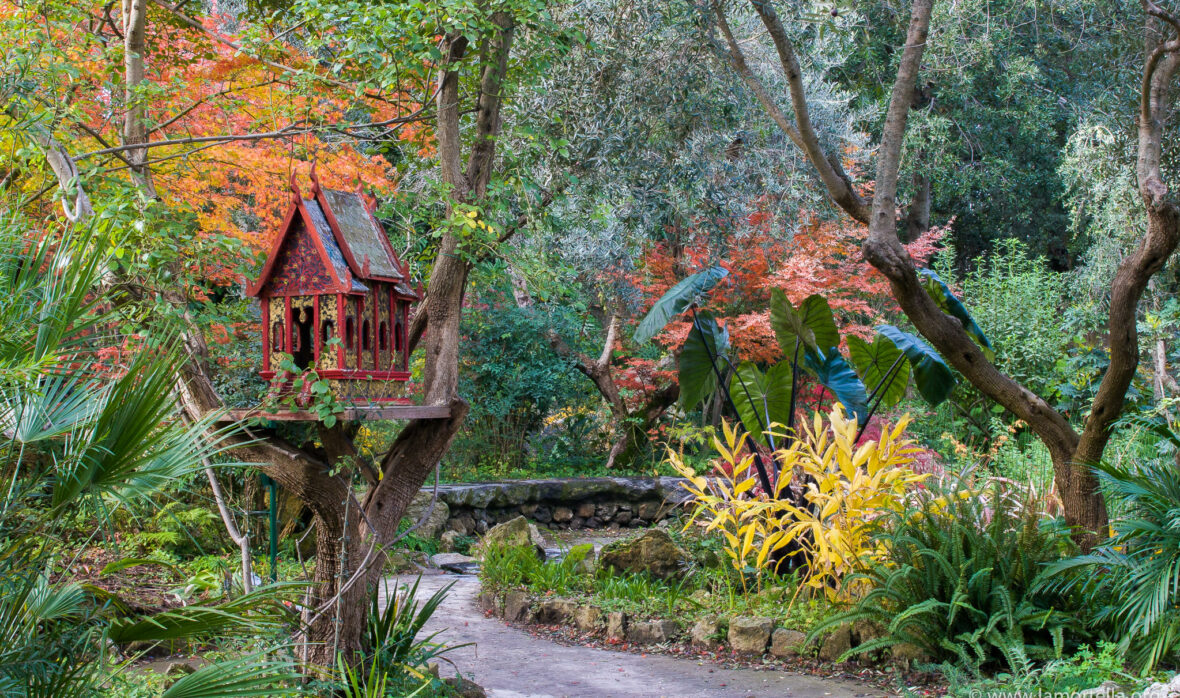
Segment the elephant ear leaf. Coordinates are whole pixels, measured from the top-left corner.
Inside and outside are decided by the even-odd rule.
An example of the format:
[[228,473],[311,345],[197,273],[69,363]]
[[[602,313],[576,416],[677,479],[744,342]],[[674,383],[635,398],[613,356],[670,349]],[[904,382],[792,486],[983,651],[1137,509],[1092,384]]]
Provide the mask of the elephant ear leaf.
[[938,405],[950,395],[957,382],[952,371],[935,351],[919,337],[903,331],[892,325],[882,325],[877,328],[878,333],[889,340],[904,353],[911,366],[916,387],[925,400],[932,405]]
[[995,355],[993,347],[981,328],[963,304],[933,270],[923,269],[919,272],[924,288],[942,311],[958,319],[967,333],[980,347],[988,361],[994,361]]
[[717,283],[728,275],[729,271],[720,266],[715,266],[689,276],[679,282],[666,292],[653,306],[639,324],[633,336],[637,344],[644,344],[661,331],[671,319],[682,313],[703,294],[712,289]]
[[804,347],[823,356],[839,345],[840,337],[829,305],[826,299],[818,295],[809,296],[799,305],[798,309],[794,308],[785,294],[781,289],[773,289],[771,297],[771,325],[784,356],[789,358],[793,357],[797,340]]
[[[886,337],[878,335],[872,345],[856,335],[850,335],[847,339],[851,360],[860,373],[865,385],[879,397],[881,406],[888,408],[896,404],[904,397],[910,374],[910,367],[902,352]],[[890,373],[893,368],[893,375],[885,382]]]
[[697,316],[698,321],[690,331],[678,357],[678,374],[680,386],[680,396],[682,408],[687,411],[693,409],[705,398],[713,393],[718,387],[717,374],[713,362],[716,357],[723,356],[728,348],[728,332],[720,327],[712,315],[706,312],[699,312]]
[[821,384],[833,393],[835,397],[850,413],[855,414],[860,423],[868,417],[867,397],[865,386],[850,365],[838,351],[832,351],[822,357],[808,353],[805,357],[805,362]]
[[790,362],[779,362],[763,374],[754,363],[747,361],[740,364],[730,382],[730,396],[746,430],[754,440],[762,441],[766,427],[772,424],[786,424],[790,410],[791,382]]

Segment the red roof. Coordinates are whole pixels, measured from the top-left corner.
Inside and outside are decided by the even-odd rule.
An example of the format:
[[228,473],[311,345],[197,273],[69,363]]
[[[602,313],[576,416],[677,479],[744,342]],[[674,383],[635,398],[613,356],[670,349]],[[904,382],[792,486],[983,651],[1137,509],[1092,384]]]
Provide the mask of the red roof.
[[363,193],[322,189],[313,165],[311,174],[312,198],[304,199],[292,174],[291,181],[292,203],[259,277],[248,289],[248,295],[258,296],[279,269],[284,250],[291,244],[292,233],[298,229],[300,221],[311,235],[316,251],[335,282],[320,292],[363,293],[369,289],[361,282],[367,280],[394,283],[399,294],[416,299],[419,295],[408,286],[408,267],[400,262],[389,241],[387,233],[373,214],[374,204]]

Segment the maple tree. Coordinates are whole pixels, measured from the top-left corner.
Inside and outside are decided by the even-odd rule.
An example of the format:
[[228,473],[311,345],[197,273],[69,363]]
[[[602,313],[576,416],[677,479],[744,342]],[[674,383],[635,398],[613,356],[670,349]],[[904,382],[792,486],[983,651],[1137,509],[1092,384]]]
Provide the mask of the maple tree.
[[[410,419],[378,461],[359,468],[353,429],[341,423],[314,425],[301,443],[288,443],[273,431],[258,429],[238,443],[235,458],[256,464],[310,509],[316,520],[316,565],[299,632],[305,661],[334,666],[338,652],[353,662],[368,611],[364,596],[382,572],[385,548],[393,543],[402,513],[446,451],[468,409],[457,393],[459,318],[474,250],[490,249],[529,220],[512,190],[502,191],[495,177],[501,106],[510,91],[507,77],[529,74],[569,43],[549,20],[544,4],[525,0],[487,5],[455,0],[444,14],[424,4],[400,5],[377,18],[354,6],[297,0],[260,23],[165,0],[128,0],[121,5],[0,6],[0,29],[19,50],[6,53],[0,120],[8,147],[0,157],[3,194],[51,231],[90,223],[95,216],[115,220],[120,265],[115,278],[149,327],[179,321],[184,349],[176,390],[189,418],[197,420],[222,407],[206,340],[221,341],[244,328],[195,325],[193,308],[234,301],[229,291],[240,273],[252,271],[291,195],[289,183],[315,163],[325,186],[352,189],[360,181],[389,195],[398,183],[393,164],[416,158],[417,180],[432,179],[428,236],[439,251],[427,273],[426,293],[410,328],[410,348],[424,346],[423,400],[448,409],[449,417]],[[525,61],[508,62],[517,35],[527,36],[531,52]],[[359,497],[352,486],[358,475],[368,487]]]
[[[729,329],[731,345],[741,359],[768,364],[783,357],[770,325],[769,299],[772,289],[781,289],[795,305],[813,293],[827,298],[843,333],[871,338],[873,326],[881,322],[887,313],[897,313],[886,278],[864,261],[859,252],[868,231],[845,218],[830,220],[805,212],[793,234],[785,235],[772,231],[772,218],[759,212],[750,216],[751,231],[730,234],[715,242],[703,235],[689,239],[677,256],[664,244],[653,245],[643,256],[639,271],[631,276],[632,283],[643,293],[645,312],[684,275],[684,270],[699,270],[715,262],[730,272],[726,279],[702,299],[701,307]],[[932,257],[947,228],[930,228],[905,247],[920,265]],[[672,351],[682,346],[693,325],[686,317],[680,322],[672,323],[655,339]]]

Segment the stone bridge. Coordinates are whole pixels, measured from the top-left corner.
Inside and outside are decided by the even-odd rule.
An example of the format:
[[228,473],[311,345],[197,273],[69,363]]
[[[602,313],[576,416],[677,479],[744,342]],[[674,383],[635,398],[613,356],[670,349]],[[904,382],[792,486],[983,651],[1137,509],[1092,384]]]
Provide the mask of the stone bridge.
[[405,516],[412,524],[422,518],[433,501],[435,507],[417,532],[424,537],[437,537],[449,529],[464,535],[480,535],[492,526],[522,515],[540,526],[552,529],[618,529],[652,525],[669,515],[690,496],[680,485],[682,478],[656,477],[594,477],[590,478],[536,479],[489,483],[439,484],[435,500],[433,485],[422,489]]

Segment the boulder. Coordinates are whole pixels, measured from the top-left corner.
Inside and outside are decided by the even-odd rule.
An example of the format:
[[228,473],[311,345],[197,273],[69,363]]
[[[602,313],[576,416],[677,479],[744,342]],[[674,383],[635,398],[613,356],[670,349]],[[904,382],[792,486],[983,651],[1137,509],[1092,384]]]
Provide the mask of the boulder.
[[899,643],[890,647],[890,655],[893,660],[908,666],[915,663],[927,663],[931,661],[931,658],[927,652],[918,646],[910,643]]
[[[420,491],[412,500],[403,516],[403,521],[412,526],[418,523],[425,516],[425,520],[414,532],[424,538],[438,538],[446,529],[450,511],[449,506],[441,499],[434,500],[431,491]],[[433,509],[430,509],[432,499],[434,502]]]
[[531,612],[529,595],[522,591],[511,591],[506,594],[504,598],[504,619],[511,622],[523,622],[528,620]]
[[825,638],[820,647],[819,654],[819,658],[824,661],[833,662],[839,661],[844,654],[852,648],[852,630],[850,626],[846,624],[840,626]]
[[636,509],[636,513],[638,518],[650,521],[655,520],[660,513],[661,503],[657,501],[648,500],[639,503]]
[[165,688],[170,688],[178,681],[182,678],[190,674],[195,673],[196,668],[187,662],[170,662],[164,672],[165,679],[164,684]]
[[740,654],[754,654],[761,655],[766,649],[769,642],[773,628],[773,623],[770,618],[758,617],[743,617],[739,616],[731,619],[729,624],[728,639],[730,645],[734,651]]
[[471,680],[458,676],[441,680],[447,686],[449,690],[448,694],[460,698],[487,698],[487,694],[483,688]]
[[497,594],[491,591],[484,590],[479,593],[477,597],[477,602],[481,610],[503,615],[503,599]]
[[552,518],[554,522],[562,523],[571,521],[573,517],[573,512],[570,508],[563,506],[559,506],[554,508],[552,515]]
[[408,552],[401,550],[394,550],[387,555],[387,565],[390,572],[396,574],[415,569]]
[[575,511],[575,515],[583,519],[587,519],[593,517],[596,509],[595,504],[589,501],[584,501],[577,505]]
[[506,547],[529,546],[534,548],[540,559],[544,559],[544,541],[535,525],[531,524],[524,516],[518,516],[511,520],[493,527],[488,531],[476,547],[481,557],[489,549],[495,547]]
[[566,559],[571,561],[576,572],[583,574],[593,574],[597,568],[596,555],[593,544],[589,543],[583,543],[570,548],[566,555]]
[[700,648],[714,648],[721,644],[722,628],[719,618],[715,616],[707,616],[698,619],[692,627],[690,633],[692,646]]
[[783,628],[776,628],[771,635],[771,654],[777,657],[789,657],[801,655],[806,643],[806,635],[799,631]]
[[1153,683],[1140,694],[1144,698],[1173,698],[1180,694],[1180,673],[1171,678],[1169,681]]
[[584,606],[576,608],[572,616],[573,622],[579,631],[584,632],[597,632],[601,623],[602,613],[599,608],[592,606]]
[[679,626],[672,620],[655,620],[652,621],[630,623],[626,630],[626,636],[628,641],[638,644],[659,644],[667,642],[679,632]]
[[625,639],[625,634],[627,622],[624,612],[615,612],[610,612],[607,616],[607,636],[608,640],[621,641]]
[[463,538],[463,534],[461,534],[456,531],[450,530],[443,532],[440,537],[440,550],[443,552],[456,552],[459,540]]
[[873,621],[863,620],[857,620],[852,627],[852,632],[856,645],[864,644],[881,638],[887,635],[886,629]]
[[659,579],[668,579],[678,576],[682,573],[687,556],[673,541],[670,535],[665,531],[657,529],[651,529],[636,537],[611,543],[603,547],[599,557],[600,566],[619,572],[637,573],[645,572]]
[[554,598],[541,601],[535,608],[534,621],[542,624],[553,625],[562,623],[567,619],[573,616],[577,609],[577,603],[568,599]]
[[178,678],[194,673],[196,670],[191,664],[181,661],[176,662],[170,662],[164,672],[165,677]]

